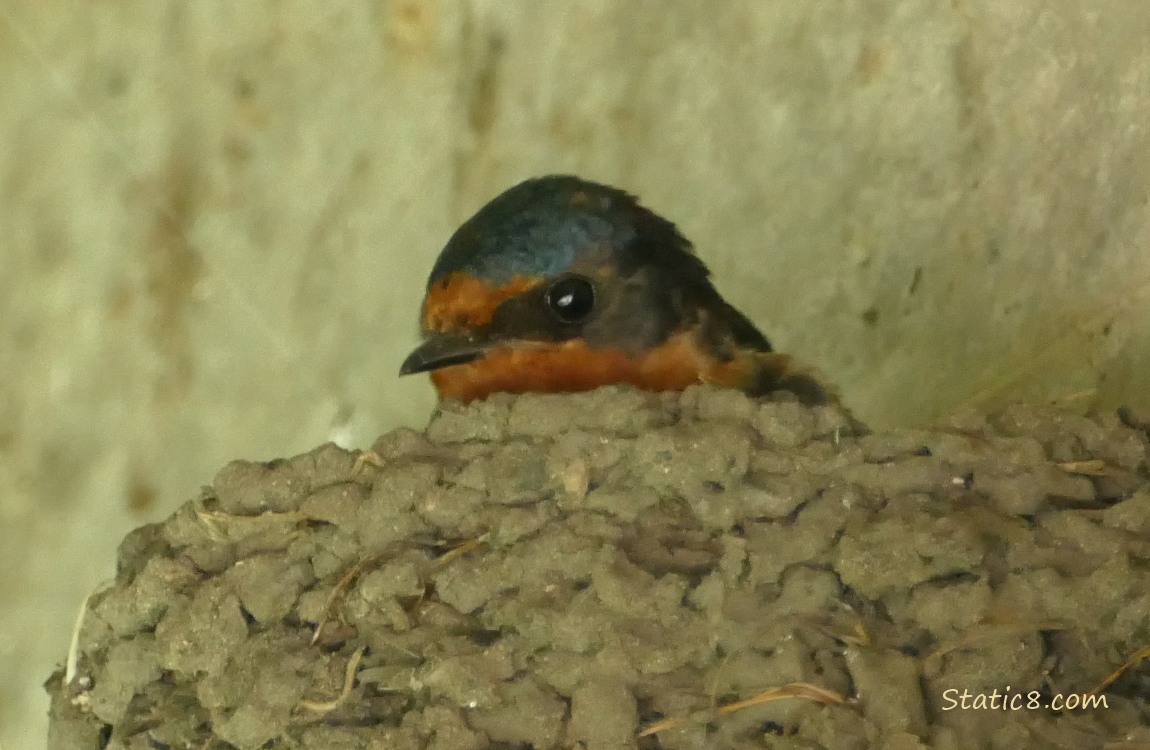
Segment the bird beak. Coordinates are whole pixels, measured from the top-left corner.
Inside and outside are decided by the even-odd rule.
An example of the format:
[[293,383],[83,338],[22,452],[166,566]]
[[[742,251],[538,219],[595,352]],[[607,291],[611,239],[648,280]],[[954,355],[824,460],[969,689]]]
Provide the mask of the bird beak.
[[433,333],[424,342],[409,354],[402,364],[399,372],[400,376],[432,371],[451,366],[463,364],[479,359],[488,351],[489,343],[470,336],[448,333]]

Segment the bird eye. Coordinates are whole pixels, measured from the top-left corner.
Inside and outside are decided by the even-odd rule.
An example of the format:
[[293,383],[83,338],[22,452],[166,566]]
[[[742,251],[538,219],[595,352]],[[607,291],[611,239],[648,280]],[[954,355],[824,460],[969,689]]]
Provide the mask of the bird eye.
[[547,304],[554,315],[563,322],[569,324],[578,322],[590,314],[594,303],[594,288],[588,279],[580,277],[567,277],[561,279],[551,286],[546,295]]

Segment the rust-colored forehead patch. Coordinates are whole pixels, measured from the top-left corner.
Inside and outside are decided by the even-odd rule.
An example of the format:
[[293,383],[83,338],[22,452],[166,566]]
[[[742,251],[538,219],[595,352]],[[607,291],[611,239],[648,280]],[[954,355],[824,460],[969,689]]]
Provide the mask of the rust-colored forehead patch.
[[489,323],[495,310],[504,301],[543,282],[541,278],[516,275],[503,285],[494,286],[462,272],[454,272],[431,285],[424,299],[421,322],[424,330],[445,332],[474,329]]

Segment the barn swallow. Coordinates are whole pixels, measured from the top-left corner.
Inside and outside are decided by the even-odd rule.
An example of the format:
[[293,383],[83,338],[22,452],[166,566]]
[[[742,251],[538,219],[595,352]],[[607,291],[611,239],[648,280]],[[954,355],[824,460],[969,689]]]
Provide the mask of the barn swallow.
[[675,225],[646,208],[627,192],[571,176],[549,176],[523,181],[490,201],[452,235],[431,271],[421,314],[423,341],[401,365],[400,376],[428,371],[441,399],[474,400],[495,392],[550,392],[587,390],[619,382],[654,391],[681,390],[694,383],[711,383],[757,396],[780,390],[794,392],[803,403],[836,401],[835,391],[810,370],[796,366],[790,356],[774,352],[767,339],[750,320],[722,298],[710,280],[710,272]]

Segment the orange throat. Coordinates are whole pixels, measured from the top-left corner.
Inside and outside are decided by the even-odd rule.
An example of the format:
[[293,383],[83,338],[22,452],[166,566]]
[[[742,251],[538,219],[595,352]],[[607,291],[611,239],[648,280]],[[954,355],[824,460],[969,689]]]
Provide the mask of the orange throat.
[[699,348],[695,336],[687,331],[673,336],[660,346],[632,356],[617,348],[592,349],[581,338],[553,344],[507,346],[497,347],[477,361],[432,371],[431,377],[442,400],[455,398],[467,402],[497,392],[569,392],[590,390],[604,385],[625,383],[651,391],[681,390],[692,384],[708,382],[729,387],[740,387],[745,380],[749,364],[738,357],[728,362],[719,362]]

